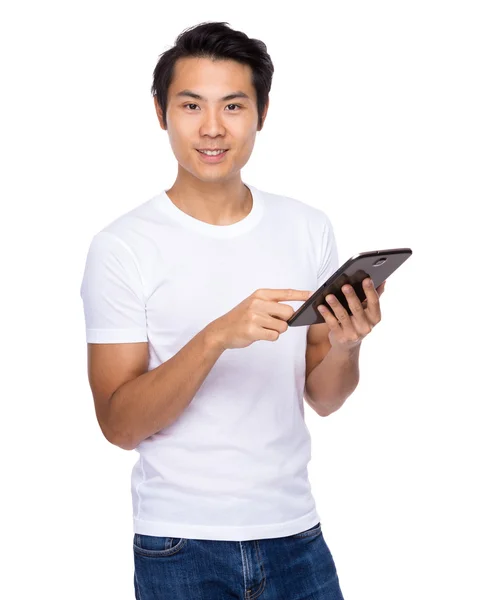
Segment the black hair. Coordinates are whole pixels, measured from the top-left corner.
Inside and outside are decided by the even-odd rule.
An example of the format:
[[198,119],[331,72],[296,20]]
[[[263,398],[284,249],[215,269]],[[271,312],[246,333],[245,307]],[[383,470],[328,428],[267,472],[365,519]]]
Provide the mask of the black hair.
[[185,57],[208,58],[215,60],[234,60],[240,63],[249,65],[252,70],[252,83],[256,91],[258,116],[258,129],[262,128],[262,118],[264,109],[267,104],[274,71],[274,67],[265,45],[262,41],[248,37],[245,33],[231,29],[226,22],[205,22],[183,31],[177,38],[173,47],[161,54],[154,70],[151,91],[161,108],[163,125],[166,129],[166,109],[168,92],[173,76],[175,63],[177,59]]

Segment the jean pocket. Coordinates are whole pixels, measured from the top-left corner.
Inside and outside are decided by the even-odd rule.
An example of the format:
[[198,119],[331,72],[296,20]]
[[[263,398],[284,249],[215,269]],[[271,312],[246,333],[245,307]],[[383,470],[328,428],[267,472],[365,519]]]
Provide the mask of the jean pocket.
[[321,526],[321,522],[318,522],[317,524],[310,528],[302,532],[288,536],[291,538],[301,538],[313,536],[318,535],[322,532]]
[[135,553],[149,557],[166,557],[177,553],[187,544],[187,538],[178,538],[162,536],[154,536],[135,533],[133,540],[133,548]]

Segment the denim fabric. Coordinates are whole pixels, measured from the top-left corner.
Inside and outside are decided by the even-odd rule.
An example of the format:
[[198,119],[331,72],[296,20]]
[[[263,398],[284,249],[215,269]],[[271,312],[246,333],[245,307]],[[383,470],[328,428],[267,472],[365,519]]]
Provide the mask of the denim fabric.
[[257,598],[261,600],[344,600],[339,584],[335,563],[323,536],[320,522],[310,529],[290,536],[268,539],[244,541],[225,541],[162,537],[134,533],[133,546],[135,571],[134,584],[136,600],[253,600]]

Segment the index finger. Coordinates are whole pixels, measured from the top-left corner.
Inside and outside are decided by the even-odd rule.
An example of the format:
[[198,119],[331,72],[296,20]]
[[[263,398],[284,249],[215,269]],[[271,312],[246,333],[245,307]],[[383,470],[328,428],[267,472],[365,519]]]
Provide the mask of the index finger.
[[313,292],[309,290],[285,289],[271,289],[267,288],[263,289],[257,290],[257,292],[261,298],[269,300],[279,301],[282,300],[307,300],[311,296]]

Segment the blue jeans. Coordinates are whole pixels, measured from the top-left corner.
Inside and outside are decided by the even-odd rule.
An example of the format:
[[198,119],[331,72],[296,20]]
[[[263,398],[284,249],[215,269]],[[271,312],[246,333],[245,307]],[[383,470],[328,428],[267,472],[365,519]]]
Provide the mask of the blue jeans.
[[257,598],[261,600],[344,600],[340,588],[335,564],[331,553],[323,537],[320,522],[310,529],[290,536],[268,539],[244,541],[225,541],[162,537],[134,533],[133,546],[135,571],[134,576],[135,599],[140,600],[253,600]]

